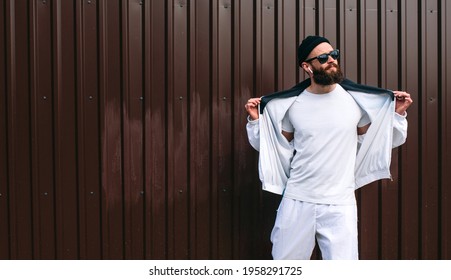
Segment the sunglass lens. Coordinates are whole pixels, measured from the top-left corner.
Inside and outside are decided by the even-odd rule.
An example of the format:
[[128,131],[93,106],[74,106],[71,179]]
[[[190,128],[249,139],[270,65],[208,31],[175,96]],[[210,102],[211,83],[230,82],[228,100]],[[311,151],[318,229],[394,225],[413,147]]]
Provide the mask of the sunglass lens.
[[330,55],[334,60],[338,59],[339,57],[339,51],[337,50],[335,50],[331,52]]
[[323,64],[326,62],[327,62],[328,58],[328,54],[323,54],[317,57],[317,58],[320,63]]

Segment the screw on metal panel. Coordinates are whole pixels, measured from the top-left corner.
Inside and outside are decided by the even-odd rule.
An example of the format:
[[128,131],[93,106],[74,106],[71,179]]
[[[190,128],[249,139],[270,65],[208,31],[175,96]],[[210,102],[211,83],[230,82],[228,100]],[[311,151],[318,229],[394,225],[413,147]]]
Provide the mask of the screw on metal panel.
[[144,191],[141,191],[140,194],[143,195],[144,195]]
[[179,99],[182,100],[183,100],[183,96],[180,96]]
[[44,4],[46,4],[46,1],[44,0],[41,2]]
[[89,0],[86,2],[89,4],[91,4],[91,1]]
[[353,11],[352,7],[351,9],[350,7],[349,11]]
[[46,192],[44,192],[44,196],[47,196],[49,194]]
[[183,190],[181,189],[180,188],[179,193],[183,193]]
[[141,96],[139,99],[141,101],[145,100],[143,99],[145,98]]
[[92,100],[93,98],[92,94],[91,96],[90,94],[89,99]]
[[92,191],[91,190],[90,195],[94,195],[94,192]]
[[140,0],[139,5],[143,5],[143,2],[141,1]]
[[43,96],[43,100],[47,100],[47,96]]
[[224,96],[223,99],[223,101],[226,101],[227,99],[228,98]]

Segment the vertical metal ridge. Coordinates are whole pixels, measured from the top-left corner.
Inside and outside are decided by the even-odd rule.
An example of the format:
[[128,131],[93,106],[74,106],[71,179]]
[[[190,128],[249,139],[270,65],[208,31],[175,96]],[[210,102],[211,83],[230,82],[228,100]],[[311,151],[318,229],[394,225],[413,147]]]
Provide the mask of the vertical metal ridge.
[[362,32],[362,26],[364,21],[362,19],[362,14],[365,14],[361,11],[363,10],[362,6],[362,1],[358,1],[357,4],[357,32],[358,36],[357,45],[357,53],[358,51],[357,58],[357,74],[356,81],[360,83],[362,79],[362,40],[361,36]]
[[[150,130],[149,126],[150,118],[148,110],[150,96],[150,86],[152,74],[151,63],[152,48],[151,45],[151,18],[152,6],[151,2],[142,1],[143,9],[143,16],[142,20],[143,28],[143,89],[143,131],[144,139],[150,139]],[[150,179],[151,174],[149,161],[151,150],[151,146],[146,143],[151,141],[143,141],[143,180],[143,194],[144,198],[143,205],[144,203],[143,212],[143,229],[144,259],[150,259],[153,251],[153,244],[150,237],[152,234],[153,216],[148,214],[151,212],[152,206],[151,184]]]
[[30,72],[30,119],[31,124],[30,128],[31,136],[30,150],[31,172],[32,176],[31,189],[38,189],[32,192],[32,203],[33,215],[32,219],[33,229],[32,227],[33,235],[33,258],[37,259],[41,257],[41,252],[40,247],[41,243],[40,224],[40,217],[39,213],[40,205],[40,189],[39,178],[41,174],[39,172],[39,150],[37,146],[39,146],[38,122],[39,116],[37,106],[38,92],[37,63],[37,33],[36,29],[38,24],[36,2],[32,2],[29,7],[30,13],[29,25],[30,27],[29,43],[30,47],[30,60],[29,64]]
[[442,93],[443,97],[442,102],[443,122],[441,127],[443,132],[442,139],[442,169],[441,176],[442,180],[441,184],[442,188],[442,217],[441,221],[443,224],[441,232],[442,233],[441,240],[441,259],[451,259],[451,241],[448,237],[451,231],[450,216],[451,209],[450,206],[451,191],[449,187],[451,183],[448,171],[451,167],[451,150],[447,143],[451,143],[451,111],[451,100],[447,94],[451,88],[451,82],[449,78],[451,73],[451,66],[449,63],[451,60],[451,54],[449,50],[451,47],[451,37],[449,33],[451,29],[451,22],[448,14],[451,12],[451,6],[448,1],[442,0],[440,12],[441,10],[442,42],[441,46],[442,60],[446,62],[442,64]]
[[105,188],[108,182],[108,177],[107,173],[110,166],[110,162],[107,155],[108,155],[107,148],[109,140],[108,133],[107,117],[108,111],[107,106],[107,98],[106,94],[108,91],[108,85],[107,81],[108,73],[108,50],[106,46],[108,45],[107,34],[107,6],[108,1],[99,0],[98,17],[98,23],[99,33],[98,37],[99,47],[99,104],[100,108],[99,127],[102,133],[99,138],[100,163],[101,169],[99,196],[100,210],[100,233],[99,256],[103,259],[105,255],[103,248],[108,232],[105,228],[105,224],[107,224],[108,220],[105,216],[105,197],[106,195]]
[[[58,188],[63,185],[61,182],[61,164],[62,160],[61,151],[61,137],[59,137],[60,133],[61,122],[60,113],[61,108],[59,105],[56,109],[56,118],[54,119],[55,133],[55,164],[56,168],[55,177],[55,208],[57,212],[55,216],[55,222],[56,254],[56,258],[63,259],[64,257],[63,227],[63,215],[62,217],[63,209],[62,195]],[[54,94],[57,104],[59,101],[59,97],[61,93],[60,81],[61,77],[61,22],[60,2],[56,1],[52,3],[53,16],[54,14],[57,18],[52,20],[52,30],[53,42],[52,46],[54,54],[52,58],[53,78],[52,90]],[[75,98],[74,103],[78,103]]]
[[8,137],[7,146],[8,156],[7,160],[9,184],[8,192],[10,201],[8,205],[10,213],[9,230],[9,254],[11,259],[18,259],[17,221],[15,221],[17,213],[15,205],[16,194],[15,187],[16,180],[14,163],[13,159],[15,158],[15,142],[13,129],[15,121],[14,117],[14,107],[16,92],[16,56],[15,47],[16,43],[15,36],[15,0],[10,0],[5,2],[5,18],[6,58],[6,76],[7,102],[6,106],[10,109],[6,111],[11,115],[6,118],[8,121],[6,129],[9,133]]
[[143,204],[144,198],[142,193],[144,181],[143,174],[143,112],[143,64],[142,60],[143,56],[143,44],[142,37],[143,33],[142,24],[142,5],[136,0],[129,0],[122,3],[123,11],[122,9],[123,23],[122,27],[123,39],[122,43],[124,54],[122,63],[124,74],[124,102],[123,106],[124,114],[124,198],[125,238],[124,243],[126,259],[138,259],[144,257],[143,244],[144,237],[143,232]]
[[7,25],[6,27],[7,20],[6,1],[3,1],[0,5],[0,28],[2,36],[0,38],[0,91],[5,93],[0,98],[0,110],[1,114],[0,129],[0,135],[3,135],[0,139],[0,155],[4,155],[0,159],[0,230],[0,259],[11,259],[10,250],[10,241],[9,243],[10,236],[9,232],[10,228],[9,198],[8,165],[8,139],[9,137],[7,128],[8,124],[8,119],[7,76]]
[[[420,166],[419,170],[423,171],[424,165],[425,154],[424,150],[426,149],[425,145],[427,142],[425,139],[424,134],[427,130],[427,129],[424,123],[425,116],[427,116],[424,104],[424,99],[427,97],[424,90],[425,82],[423,78],[424,72],[425,59],[424,48],[425,50],[424,43],[425,39],[424,38],[425,30],[424,26],[425,18],[424,14],[425,12],[425,0],[418,0],[418,16],[419,20],[418,25],[418,34],[420,34],[419,39],[418,45],[419,53],[419,78],[419,102],[421,99],[421,105],[419,109],[420,125],[419,123],[420,136],[420,140],[419,151],[420,149],[419,162]],[[424,185],[425,176],[424,172],[420,172],[421,175],[419,177],[421,188],[419,188],[419,198],[418,202],[419,206],[419,229],[418,227],[419,235],[418,245],[419,247],[419,259],[425,259],[424,256],[425,249],[423,245],[423,239],[425,236],[423,229],[425,223],[423,201],[424,189],[425,183]]]
[[[240,96],[236,96],[237,92],[241,92],[239,85],[241,84],[240,67],[242,56],[240,51],[241,39],[241,9],[242,7],[240,1],[236,1],[232,4],[233,12],[232,22],[233,20],[232,39],[233,42],[232,47],[233,58],[232,69],[232,79],[233,81],[232,90],[235,94],[232,94],[231,106],[233,119],[232,122],[232,131],[235,132],[237,124],[237,119],[240,119],[241,104],[241,100]],[[232,248],[231,259],[238,259],[241,239],[239,233],[241,218],[239,214],[239,199],[240,194],[239,185],[236,174],[237,174],[237,170],[236,166],[233,166],[232,171],[233,176],[231,181],[232,186],[230,187],[232,195],[232,228],[231,234],[232,236]],[[237,163],[239,159],[235,151],[237,150],[236,143],[232,141],[232,150],[234,151],[232,155],[232,162]],[[233,134],[232,139],[237,139],[234,132]],[[238,107],[236,106],[237,102],[240,102]],[[239,107],[239,111],[235,110]]]
[[[78,3],[76,10],[75,22],[76,22],[76,47],[77,51],[75,64],[77,69],[76,80],[77,89],[76,92],[76,105],[77,153],[77,179],[78,181],[77,188],[78,199],[77,203],[79,208],[78,212],[79,214],[78,226],[80,247],[80,252],[85,256],[86,247],[82,246],[86,244],[86,242],[81,241],[86,239],[85,215],[79,212],[85,208],[84,200],[80,198],[86,191],[86,169],[84,164],[86,163],[85,156],[85,134],[84,125],[85,109],[83,97],[84,97],[85,85],[85,58],[85,46],[86,42],[84,28],[85,30],[85,5],[86,1],[83,0]],[[57,68],[58,73],[61,73],[61,54],[62,50],[61,41],[61,9],[57,13],[58,20],[57,25],[58,34],[57,39],[57,46],[59,57],[57,60]],[[60,248],[62,257],[64,255],[64,247]],[[62,76],[58,74],[58,86]],[[61,213],[60,219],[64,221],[64,217]],[[57,91],[61,93],[59,86]],[[64,236],[64,230],[62,234]]]
[[167,52],[166,56],[167,74],[166,83],[167,81],[167,130],[166,135],[168,148],[166,153],[167,163],[167,170],[166,174],[167,182],[167,196],[166,205],[168,218],[166,223],[168,236],[167,247],[167,259],[175,259],[174,249],[175,251],[174,236],[174,211],[173,207],[175,190],[174,190],[172,158],[173,156],[173,147],[174,131],[171,125],[173,121],[172,108],[174,101],[174,86],[172,82],[174,79],[174,38],[173,40],[174,32],[174,1],[168,1],[166,5],[167,15],[166,36]]
[[423,123],[426,127],[425,133],[422,138],[426,141],[423,146],[424,158],[429,164],[423,170],[424,174],[423,183],[424,185],[422,194],[423,200],[423,214],[429,217],[424,219],[422,228],[424,237],[422,245],[425,251],[423,255],[425,259],[437,258],[438,243],[437,242],[437,227],[438,223],[436,214],[437,208],[437,197],[438,179],[437,175],[438,165],[438,152],[437,148],[438,142],[438,109],[437,100],[438,96],[437,79],[438,62],[436,54],[438,36],[437,32],[437,28],[438,23],[436,19],[437,9],[437,0],[432,1],[425,1],[423,14],[424,18],[422,26],[424,33],[423,50],[424,54],[423,59],[424,67],[426,71],[423,77],[423,90],[425,94],[423,98],[423,105],[425,116]]
[[122,53],[121,57],[122,83],[122,88],[123,102],[122,106],[123,122],[122,130],[123,144],[122,148],[123,158],[123,182],[122,186],[123,204],[123,230],[124,234],[123,243],[123,259],[131,259],[132,255],[131,242],[132,242],[131,233],[132,230],[130,220],[131,220],[130,201],[130,188],[132,183],[130,178],[134,175],[131,166],[131,146],[130,123],[132,120],[130,116],[132,112],[131,108],[130,73],[130,19],[129,10],[130,0],[123,0],[121,3],[121,33],[122,37],[121,43]]
[[186,140],[187,144],[186,158],[188,172],[187,173],[187,195],[188,199],[187,208],[188,215],[187,219],[188,224],[187,228],[188,252],[188,259],[192,259],[198,252],[196,244],[196,240],[197,234],[196,225],[198,221],[196,215],[196,205],[198,188],[193,182],[196,176],[193,172],[195,172],[192,166],[195,155],[192,154],[193,146],[195,145],[193,139],[195,132],[190,131],[195,121],[193,115],[197,109],[192,106],[196,104],[195,95],[198,94],[197,90],[197,68],[198,64],[196,52],[198,46],[197,41],[198,33],[196,29],[197,11],[197,7],[198,1],[192,0],[188,4],[188,9],[186,15],[186,28],[187,38],[186,47],[187,49],[186,54],[187,92],[186,98],[188,103],[187,108],[187,124],[188,128]]
[[193,157],[191,153],[192,143],[191,138],[192,136],[191,129],[193,121],[192,118],[192,110],[194,90],[197,84],[195,79],[197,73],[196,69],[197,63],[193,49],[196,49],[197,38],[191,38],[197,36],[195,20],[196,7],[198,2],[196,0],[192,0],[187,3],[186,22],[186,31],[187,35],[186,42],[186,74],[187,78],[186,85],[186,98],[187,102],[186,117],[187,121],[186,150],[186,169],[188,170],[186,179],[187,199],[188,201],[186,206],[187,218],[187,259],[192,259],[197,253],[196,247],[193,241],[195,240],[196,233],[195,229],[197,220],[193,212],[195,207],[197,188],[192,182],[193,175],[192,160]]
[[438,145],[437,150],[438,154],[437,187],[437,202],[438,214],[437,221],[438,219],[437,232],[438,233],[437,240],[437,259],[442,259],[442,251],[443,246],[442,241],[442,232],[443,226],[442,217],[443,219],[442,205],[443,185],[442,170],[440,167],[443,162],[443,129],[442,131],[443,123],[443,93],[442,89],[443,83],[442,76],[443,78],[442,71],[441,62],[443,58],[441,48],[442,50],[442,24],[441,13],[442,9],[441,4],[441,0],[438,0],[437,3],[438,22],[437,23],[437,58],[438,63],[437,64],[437,88],[438,94],[437,98],[438,106],[438,133],[437,138]]
[[219,5],[219,0],[211,1],[211,29],[210,33],[211,39],[211,60],[210,64],[211,70],[211,95],[210,99],[211,109],[211,121],[210,125],[211,133],[211,153],[210,157],[211,167],[211,194],[212,198],[210,204],[212,216],[211,235],[211,257],[214,259],[218,259],[219,253],[219,232],[218,219],[217,221],[219,203],[218,196],[218,172],[217,174],[218,166],[218,150],[217,145],[218,139],[217,135],[218,119],[217,112],[218,110],[217,105],[219,81],[219,70],[218,72],[219,64],[219,53],[218,49],[219,43],[218,35],[219,21],[218,9]]
[[[165,99],[164,114],[164,121],[166,129],[164,134],[165,144],[169,147],[169,113],[169,99],[170,101],[169,92],[170,87],[169,82],[169,63],[170,59],[169,48],[169,31],[172,25],[170,23],[170,6],[168,1],[165,1],[164,8],[164,47],[165,45],[164,60],[165,64],[164,71],[164,84],[165,94],[164,101]],[[166,184],[164,189],[165,197],[164,199],[165,203],[165,213],[166,217],[169,217],[170,211],[168,206],[169,198],[169,190],[168,186],[169,178],[169,149],[165,149],[164,156],[165,162],[165,166],[164,179]],[[166,238],[164,246],[165,250],[164,254],[167,259],[169,256],[169,249],[170,245],[169,238],[170,237]],[[170,218],[166,218],[164,223],[166,235],[168,236],[169,230],[169,219]]]

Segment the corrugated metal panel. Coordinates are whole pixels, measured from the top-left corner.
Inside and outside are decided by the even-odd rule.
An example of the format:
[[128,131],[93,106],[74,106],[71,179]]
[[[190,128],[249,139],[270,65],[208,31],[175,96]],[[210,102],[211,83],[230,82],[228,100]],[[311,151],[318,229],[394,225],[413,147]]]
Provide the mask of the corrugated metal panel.
[[403,175],[400,183],[401,193],[399,202],[398,215],[401,222],[401,231],[399,237],[399,251],[400,257],[409,259],[420,258],[420,234],[419,227],[421,222],[419,218],[421,206],[420,201],[420,163],[421,159],[419,151],[420,145],[420,138],[419,119],[420,121],[419,107],[422,102],[420,98],[419,79],[421,66],[419,63],[419,44],[421,36],[419,32],[419,20],[420,22],[418,3],[414,3],[409,1],[403,1],[400,8],[401,12],[401,32],[403,35],[401,39],[401,51],[402,57],[400,70],[401,74],[401,88],[411,93],[415,93],[416,100],[409,109],[408,118],[410,125],[408,141],[403,147],[400,159],[403,165],[398,168],[400,174]]
[[440,100],[441,106],[441,136],[440,140],[441,146],[441,167],[440,171],[441,177],[441,191],[440,195],[441,203],[440,211],[441,215],[441,221],[445,221],[440,228],[441,258],[446,259],[451,259],[451,241],[448,236],[451,236],[451,213],[451,187],[451,178],[448,171],[451,170],[451,147],[447,144],[451,142],[451,99],[447,93],[451,91],[451,79],[449,79],[451,72],[451,53],[449,50],[451,47],[451,20],[449,16],[451,13],[451,3],[444,1],[440,1],[441,9],[439,14],[440,18],[441,34],[441,54],[440,58],[442,62],[439,64],[441,73],[440,77],[441,81],[441,96]]
[[245,132],[246,114],[243,107],[247,99],[290,87],[304,77],[296,64],[296,47],[307,34],[322,34],[342,50],[341,64],[348,78],[367,84],[409,91],[416,101],[409,110],[409,138],[405,145],[393,151],[392,171],[394,180],[377,182],[358,191],[360,254],[361,259],[451,259],[450,175],[451,157],[451,102],[446,94],[451,86],[450,26],[451,5],[444,0],[370,0],[322,1],[155,0],[4,0],[0,6],[0,85],[2,93],[0,101],[0,259],[243,259],[270,258],[270,234],[279,198],[260,190],[257,172],[257,154],[248,144]]

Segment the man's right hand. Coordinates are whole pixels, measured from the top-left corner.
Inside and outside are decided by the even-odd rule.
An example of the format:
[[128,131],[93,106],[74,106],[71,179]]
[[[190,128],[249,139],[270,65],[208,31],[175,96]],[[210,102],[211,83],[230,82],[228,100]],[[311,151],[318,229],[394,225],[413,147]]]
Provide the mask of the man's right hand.
[[258,105],[260,104],[261,100],[260,96],[259,98],[253,98],[249,99],[247,103],[245,104],[245,108],[249,115],[252,120],[255,120],[259,118]]

